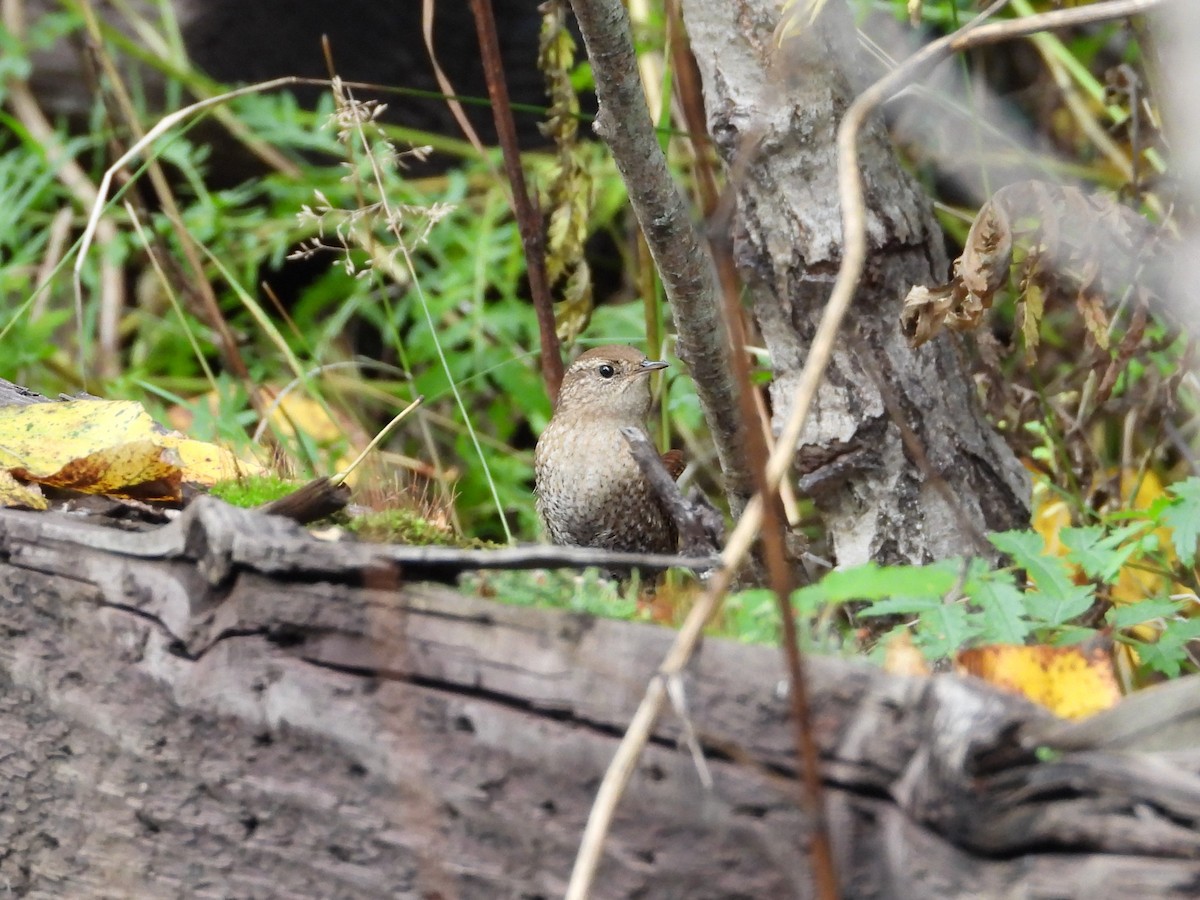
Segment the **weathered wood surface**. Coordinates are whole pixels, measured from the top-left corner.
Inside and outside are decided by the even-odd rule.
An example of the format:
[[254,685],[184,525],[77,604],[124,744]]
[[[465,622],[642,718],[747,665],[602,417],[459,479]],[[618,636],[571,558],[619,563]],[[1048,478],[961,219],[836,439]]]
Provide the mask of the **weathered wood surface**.
[[[119,531],[62,515],[0,511],[0,882],[19,897],[548,897],[561,893],[598,777],[672,634],[656,627],[488,603],[437,586],[403,583],[387,549],[325,544],[286,522],[201,498],[177,522],[146,534]],[[832,826],[847,897],[1116,896],[1192,897],[1200,891],[1200,752],[1122,753],[1081,749],[1040,764],[1017,741],[1021,728],[1048,726],[1048,716],[956,677],[902,680],[861,665],[822,658],[810,671]],[[809,892],[778,651],[715,640],[705,643],[686,681],[691,714],[710,759],[716,786],[706,793],[687,754],[677,749],[678,719],[662,720],[618,817],[596,894],[605,897],[804,897]]]

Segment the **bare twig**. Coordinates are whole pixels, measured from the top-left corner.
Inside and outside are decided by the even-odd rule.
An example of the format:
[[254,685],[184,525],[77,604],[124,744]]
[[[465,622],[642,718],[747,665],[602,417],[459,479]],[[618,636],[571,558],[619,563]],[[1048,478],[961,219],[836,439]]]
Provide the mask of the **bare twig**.
[[[184,224],[182,215],[165,174],[152,156],[146,160],[149,178],[166,217],[176,233],[190,273],[189,291],[198,302],[198,312],[218,336],[223,356],[231,371],[242,381],[255,408],[261,413],[263,404],[257,384],[252,379],[232,331],[221,310],[214,290],[205,274],[202,260],[193,237]],[[143,133],[132,99],[116,66],[104,47],[99,21],[90,0],[82,0],[80,6],[100,64],[108,78],[110,89],[125,123],[135,138],[141,137]]]
[[[819,327],[793,400],[793,414],[767,464],[767,490],[776,490],[791,463],[813,397],[832,352],[833,344],[861,273],[865,257],[865,236],[861,182],[856,163],[857,134],[870,111],[882,100],[946,56],[976,45],[1014,39],[1041,30],[1107,20],[1137,14],[1161,5],[1164,0],[1116,0],[1076,9],[1063,10],[985,28],[978,23],[1007,0],[1000,0],[974,22],[954,34],[929,45],[858,98],[848,111],[838,130],[840,189],[844,211],[845,251],[834,290]],[[713,616],[736,571],[744,563],[765,516],[761,494],[755,494],[747,505],[722,554],[723,565],[687,617],[661,667],[659,678],[652,679],[601,783],[588,820],[567,891],[568,900],[586,900],[616,807],[665,701],[664,679],[683,670],[695,649],[707,621]]]
[[688,747],[702,785],[707,790],[713,790],[713,780],[688,708],[686,693],[682,677],[677,675],[666,680],[666,689],[673,708],[680,721],[681,729],[680,742]]
[[771,588],[775,595],[782,626],[782,648],[790,682],[789,694],[793,735],[800,772],[799,801],[811,824],[808,851],[811,855],[815,889],[821,900],[837,900],[839,891],[823,800],[817,747],[812,733],[807,684],[791,596],[797,585],[796,570],[787,548],[787,522],[779,489],[769,486],[767,478],[768,447],[758,416],[758,408],[744,347],[746,342],[734,260],[727,241],[719,239],[713,242],[723,285],[725,318],[735,347],[732,357],[734,373],[738,384],[742,418],[745,423],[745,442],[758,496],[765,499],[761,545]]
[[134,159],[138,158],[160,137],[181,122],[198,113],[237,97],[297,84],[329,84],[323,80],[302,79],[289,76],[240,88],[196,102],[163,117],[153,127],[140,137],[108,167],[101,179],[83,235],[73,269],[76,304],[83,306],[82,270],[108,200],[113,180],[117,172]]
[[804,775],[800,784],[800,803],[813,823],[811,850],[816,883],[821,897],[837,897],[838,890],[822,797],[817,751],[812,735],[804,667],[797,638],[797,629],[790,596],[796,585],[795,568],[787,547],[788,519],[779,505],[784,502],[782,491],[767,491],[765,475],[771,444],[770,423],[760,394],[751,383],[746,348],[745,310],[740,302],[739,282],[728,239],[734,185],[738,183],[758,148],[758,136],[752,133],[744,139],[735,170],[729,173],[725,197],[718,192],[707,154],[704,111],[696,63],[685,40],[677,0],[667,3],[676,28],[672,46],[677,82],[689,128],[696,143],[698,183],[709,225],[709,239],[721,282],[724,318],[730,335],[733,370],[737,382],[747,455],[758,492],[763,496],[774,495],[767,508],[768,520],[763,531],[764,556],[783,624],[782,648],[792,687],[790,694],[793,731],[799,768]]
[[717,548],[694,507],[683,496],[677,484],[667,471],[659,453],[642,428],[622,427],[621,432],[628,444],[635,460],[657,495],[678,527],[682,542],[681,552],[687,556],[698,556],[717,552]]
[[720,325],[719,286],[712,258],[692,221],[687,205],[671,178],[651,120],[638,71],[627,14],[620,0],[572,0],[572,5],[591,60],[600,106],[594,128],[609,146],[628,191],[630,202],[661,276],[679,339],[678,351],[693,378],[704,414],[713,436],[731,508],[739,514],[752,490],[752,481],[742,451],[735,386],[729,371],[727,340]]
[[542,371],[551,401],[556,402],[563,375],[563,364],[554,319],[553,302],[547,277],[545,259],[545,242],[540,213],[526,186],[514,121],[506,84],[491,0],[471,0],[494,119],[512,192],[513,205],[525,253],[528,279],[540,333]]

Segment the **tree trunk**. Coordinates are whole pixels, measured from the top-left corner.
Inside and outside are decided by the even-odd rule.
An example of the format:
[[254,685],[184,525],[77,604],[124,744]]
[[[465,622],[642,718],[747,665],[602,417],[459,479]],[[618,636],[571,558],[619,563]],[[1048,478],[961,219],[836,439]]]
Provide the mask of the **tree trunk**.
[[[634,708],[673,638],[667,629],[485,602],[436,585],[398,583],[397,548],[319,542],[288,522],[200,498],[170,526],[132,533],[56,513],[0,512],[0,885],[24,897],[358,897],[485,898],[561,896],[597,783]],[[1093,736],[1054,736],[1048,714],[968,679],[900,679],[860,664],[824,659],[808,666],[837,860],[845,897],[1117,896],[1194,897],[1200,881],[1200,760],[1195,734],[1182,734],[1183,752],[1098,751]],[[659,723],[616,820],[594,895],[601,898],[812,897],[805,853],[807,824],[796,806],[791,734],[778,650],[710,639],[684,679],[689,709],[714,781],[706,791],[688,754],[675,748],[681,730],[676,716]],[[1064,747],[1050,762],[1037,762],[1033,749],[1045,745]]]
[[[977,551],[971,533],[1028,526],[1029,476],[984,418],[956,338],[946,335],[916,350],[909,348],[898,327],[901,304],[911,285],[945,281],[948,261],[929,201],[900,166],[882,125],[876,120],[860,141],[860,160],[866,189],[870,254],[849,321],[816,400],[796,459],[801,488],[818,501],[841,564],[919,562]],[[789,415],[792,392],[840,261],[841,221],[836,182],[835,134],[841,116],[854,95],[858,45],[844,0],[830,0],[816,23],[779,48],[773,34],[782,14],[780,0],[683,0],[685,21],[702,78],[711,134],[735,177],[734,254],[774,366],[773,413],[777,427]],[[902,428],[910,431],[923,451],[924,461],[904,446]],[[735,163],[746,137],[758,140],[757,151]]]

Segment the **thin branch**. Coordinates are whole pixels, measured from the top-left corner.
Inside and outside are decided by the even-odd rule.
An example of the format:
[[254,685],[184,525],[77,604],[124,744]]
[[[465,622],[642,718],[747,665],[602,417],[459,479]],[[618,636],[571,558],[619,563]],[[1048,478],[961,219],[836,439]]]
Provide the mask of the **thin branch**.
[[527,274],[540,333],[542,369],[551,401],[556,402],[563,375],[563,365],[555,324],[552,298],[546,270],[545,241],[540,213],[526,186],[514,121],[506,83],[491,0],[471,0],[471,6],[476,25],[488,90],[498,137],[502,150],[506,173],[512,188],[513,204],[526,259]]
[[734,343],[732,358],[746,432],[744,437],[758,496],[765,498],[761,546],[770,585],[776,599],[782,626],[781,644],[790,682],[789,696],[794,740],[800,774],[799,801],[811,824],[808,846],[817,896],[824,900],[837,900],[839,890],[824,805],[817,747],[813,734],[803,656],[800,648],[795,611],[791,602],[791,594],[797,587],[796,568],[788,553],[787,542],[788,525],[779,489],[769,486],[767,478],[768,447],[759,419],[747,356],[742,348],[746,345],[735,265],[728,241],[719,238],[713,243],[723,283],[725,319]]
[[[682,540],[682,554],[688,556],[700,556],[707,553],[717,553],[717,547],[694,506],[685,499],[676,482],[666,470],[659,452],[642,428],[622,427],[620,431],[628,444],[635,461],[676,524]],[[721,540],[718,534],[716,541]]]
[[621,0],[571,0],[591,62],[600,106],[594,128],[609,146],[627,188],[631,205],[663,281],[678,336],[678,353],[688,367],[715,444],[731,509],[739,515],[754,484],[745,462],[740,433],[736,390],[729,370],[727,341],[721,323],[718,279],[711,255],[693,222],[689,208],[671,178],[646,103],[630,32],[629,20]]
[[[216,333],[226,364],[243,383],[256,410],[262,413],[263,401],[258,386],[251,377],[234,335],[220,308],[215,292],[206,276],[196,240],[187,229],[170,185],[156,158],[151,157],[146,160],[149,179],[165,215],[176,234],[191,276],[191,283],[185,286],[198,305],[197,312]],[[120,72],[104,45],[101,27],[91,0],[81,0],[80,6],[89,35],[94,43],[95,56],[108,79],[111,96],[115,99],[118,112],[133,136],[139,138],[143,131],[131,97]]]

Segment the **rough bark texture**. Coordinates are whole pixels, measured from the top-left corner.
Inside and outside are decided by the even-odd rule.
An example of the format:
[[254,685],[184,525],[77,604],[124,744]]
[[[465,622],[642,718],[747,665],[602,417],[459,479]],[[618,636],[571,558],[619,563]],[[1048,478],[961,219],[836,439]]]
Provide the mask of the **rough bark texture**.
[[[286,522],[201,499],[179,521],[147,535],[55,515],[0,510],[0,882],[25,897],[547,897],[561,894],[592,794],[623,727],[670,641],[664,629],[476,601],[438,586],[405,584],[384,550],[342,548],[348,562]],[[1172,753],[1073,751],[1042,764],[1018,744],[1021,727],[1045,727],[1046,714],[959,678],[900,679],[860,665],[819,659],[808,666],[840,870],[846,897],[1194,897],[1200,889],[1200,753]],[[687,755],[672,746],[680,731],[673,717],[659,724],[632,791],[622,803],[596,891],[598,898],[811,897],[803,852],[806,823],[795,808],[791,743],[777,651],[710,640],[687,675],[687,694],[716,785],[705,793]]]
[[[840,563],[922,561],[972,551],[964,519],[980,530],[1008,528],[1028,523],[1028,479],[1011,453],[985,421],[954,341],[943,338],[917,350],[908,349],[897,325],[901,303],[912,284],[945,281],[947,261],[929,201],[899,165],[882,126],[874,124],[860,142],[871,251],[849,324],[813,409],[797,459],[802,487],[814,496],[826,517]],[[817,24],[779,48],[772,35],[781,15],[781,0],[684,0],[685,20],[703,80],[711,133],[726,161],[732,163],[747,134],[761,139],[736,188],[738,208],[734,223],[735,256],[775,368],[772,396],[777,424],[788,416],[791,395],[840,260],[841,220],[836,187],[835,133],[841,116],[854,94],[853,67],[858,51],[848,10],[841,0],[830,1]],[[946,482],[959,515],[903,445],[901,432],[887,410],[886,396],[923,447],[931,470]]]

